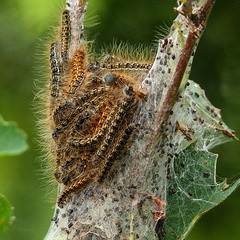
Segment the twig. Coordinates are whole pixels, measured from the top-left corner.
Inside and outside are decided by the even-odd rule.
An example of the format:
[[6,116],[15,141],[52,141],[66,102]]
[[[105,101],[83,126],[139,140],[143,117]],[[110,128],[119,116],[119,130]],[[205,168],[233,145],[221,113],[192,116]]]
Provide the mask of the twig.
[[[198,40],[198,35],[201,31],[203,27],[204,27],[208,17],[214,4],[214,0],[207,0],[205,4],[202,7],[197,14],[191,14],[191,20],[192,22],[194,18],[194,23],[196,27],[196,28],[189,32],[186,42],[181,54],[172,79],[171,84],[168,89],[165,100],[162,105],[160,112],[159,110],[158,118],[156,122],[158,124],[165,121],[168,117],[168,115],[174,104],[179,91],[179,88],[183,78],[185,72],[189,62],[190,58],[193,53],[195,47]],[[191,0],[187,2],[192,2]],[[196,36],[196,32],[197,30],[197,34]]]

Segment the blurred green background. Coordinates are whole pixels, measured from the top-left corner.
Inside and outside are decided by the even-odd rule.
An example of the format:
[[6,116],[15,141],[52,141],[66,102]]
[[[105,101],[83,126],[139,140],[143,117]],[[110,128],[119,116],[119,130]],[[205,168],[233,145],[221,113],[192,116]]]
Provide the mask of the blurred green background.
[[[0,112],[5,120],[17,122],[21,128],[25,130],[28,135],[29,150],[20,156],[0,159],[0,192],[6,195],[14,207],[15,220],[7,233],[0,235],[0,240],[34,240],[43,239],[48,230],[53,212],[55,193],[49,193],[51,188],[40,171],[42,164],[38,159],[40,155],[40,147],[36,139],[37,134],[35,109],[33,105],[34,93],[34,81],[42,77],[44,71],[40,63],[44,58],[40,56],[43,52],[47,38],[52,32],[51,28],[60,18],[61,10],[64,5],[64,1],[56,0],[1,0],[0,17],[1,28],[0,41]],[[240,31],[239,25],[240,21],[240,0],[217,0],[211,15],[205,32],[200,42],[194,61],[191,78],[197,82],[204,88],[209,99],[214,105],[222,110],[223,119],[240,137],[240,126],[239,122],[240,112],[240,49],[239,45]],[[90,0],[88,17],[100,23],[88,30],[89,38],[96,40],[96,46],[112,43],[113,39],[133,44],[137,43],[152,44],[156,34],[159,30],[159,26],[169,26],[176,15],[172,9],[176,5],[175,0],[121,0]],[[222,239],[240,239],[240,188],[235,193],[219,206],[203,216],[187,238],[197,240],[203,239],[207,240]],[[240,177],[240,166],[239,162],[240,146],[238,142],[233,142],[217,147],[212,151],[219,153],[217,173],[220,182],[227,176],[229,183]]]

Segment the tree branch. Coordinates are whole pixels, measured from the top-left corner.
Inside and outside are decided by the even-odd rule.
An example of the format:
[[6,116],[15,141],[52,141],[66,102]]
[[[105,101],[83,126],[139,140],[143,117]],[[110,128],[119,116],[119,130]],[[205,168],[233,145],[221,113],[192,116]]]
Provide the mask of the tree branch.
[[190,6],[188,5],[193,3],[189,0],[185,3],[181,5],[182,9],[178,8],[178,12],[188,18],[190,14],[189,22],[191,21],[193,28],[189,33],[184,47],[181,54],[173,76],[171,81],[171,85],[168,87],[168,91],[159,113],[157,123],[158,124],[165,121],[176,100],[176,98],[179,92],[179,88],[190,60],[192,54],[200,36],[199,36],[205,26],[208,17],[214,4],[214,0],[207,0],[205,4],[197,11],[194,15],[193,12],[188,13],[189,7],[185,11],[186,6]]
[[[208,16],[213,5],[213,0],[195,0],[187,2],[192,4],[191,12],[185,8],[183,4],[178,7],[179,14],[171,28],[168,38],[159,41],[159,48],[153,66],[141,87],[147,92],[148,98],[147,102],[138,108],[134,116],[133,121],[139,128],[134,141],[124,157],[104,184],[92,183],[80,192],[73,194],[62,210],[57,205],[46,240],[61,239],[127,239],[137,235],[141,238],[156,239],[164,236],[163,228],[165,215],[168,169],[169,158],[174,155],[177,150],[177,143],[172,148],[170,138],[174,137],[177,122],[166,123],[172,108],[181,89],[181,84],[187,81],[190,71],[194,51],[199,40],[198,36],[204,27]],[[87,1],[73,0],[67,0],[67,7],[70,11],[73,26],[72,31],[73,36],[71,46],[72,54],[83,42],[83,19],[87,5]]]

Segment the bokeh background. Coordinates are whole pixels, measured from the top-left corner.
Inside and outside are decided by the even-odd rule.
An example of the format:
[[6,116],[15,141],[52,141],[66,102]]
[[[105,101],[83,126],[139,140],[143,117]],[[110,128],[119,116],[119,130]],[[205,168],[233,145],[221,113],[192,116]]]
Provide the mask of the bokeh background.
[[[0,240],[36,240],[43,239],[48,230],[53,212],[55,194],[41,173],[42,162],[38,160],[41,153],[37,138],[36,120],[34,103],[34,81],[44,76],[44,69],[41,63],[45,59],[42,55],[46,47],[52,28],[59,20],[64,1],[60,0],[1,0],[0,15],[1,30],[0,39],[0,112],[7,121],[16,121],[19,125],[28,135],[29,150],[20,156],[0,159],[0,192],[6,195],[14,207],[14,214],[16,218],[7,233],[0,235]],[[214,105],[222,110],[223,119],[240,137],[240,49],[239,45],[240,37],[240,0],[217,0],[211,15],[205,32],[200,42],[194,61],[191,78],[197,82],[204,88],[209,99]],[[148,45],[153,44],[160,26],[169,26],[176,15],[173,10],[176,0],[125,0],[120,1],[112,0],[91,0],[89,6],[89,17],[100,24],[88,29],[89,39],[95,39],[97,47],[112,43],[114,39],[132,44],[141,43]],[[226,201],[205,215],[200,219],[187,239],[202,240],[226,239],[231,240],[240,239],[240,189],[236,190]],[[240,177],[240,166],[239,162],[240,150],[239,142],[232,142],[213,149],[214,153],[219,153],[217,172],[219,182],[226,177],[230,183]]]

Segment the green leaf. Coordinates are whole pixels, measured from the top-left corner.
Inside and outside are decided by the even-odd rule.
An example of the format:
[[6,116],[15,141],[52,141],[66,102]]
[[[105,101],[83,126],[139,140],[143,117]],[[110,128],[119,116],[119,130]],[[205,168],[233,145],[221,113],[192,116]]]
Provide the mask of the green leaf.
[[184,239],[197,220],[201,215],[217,205],[227,198],[240,184],[240,179],[235,182],[232,186],[228,185],[226,180],[221,183],[216,183],[216,173],[217,155],[209,152],[208,150],[215,146],[231,140],[238,140],[234,133],[223,121],[220,114],[220,110],[216,108],[209,102],[200,86],[192,81],[188,81],[187,87],[183,93],[182,100],[176,103],[173,109],[175,113],[172,121],[177,123],[176,129],[174,133],[175,140],[178,144],[178,147],[173,154],[174,156],[168,170],[169,174],[168,177],[167,202],[165,216],[164,230],[162,235],[168,240]]
[[8,122],[4,121],[4,120],[0,114],[0,158],[1,156],[12,155],[16,155],[21,153],[25,151],[28,147],[27,143],[26,142],[26,135],[24,131],[18,128],[16,123],[12,122]]
[[166,220],[165,224],[166,230],[166,235],[168,240],[175,239],[184,239],[186,235],[200,216],[220,203],[232,193],[240,183],[240,179],[230,187],[227,185],[226,181],[219,184],[217,183],[215,178],[217,155],[209,153],[205,151],[196,151],[193,146],[189,146],[188,148],[181,152],[172,165],[171,170],[171,180],[169,181],[168,196],[168,202],[166,210]]
[[11,223],[12,221],[13,209],[11,205],[4,195],[0,194],[0,232],[2,232],[6,231],[8,227]]

